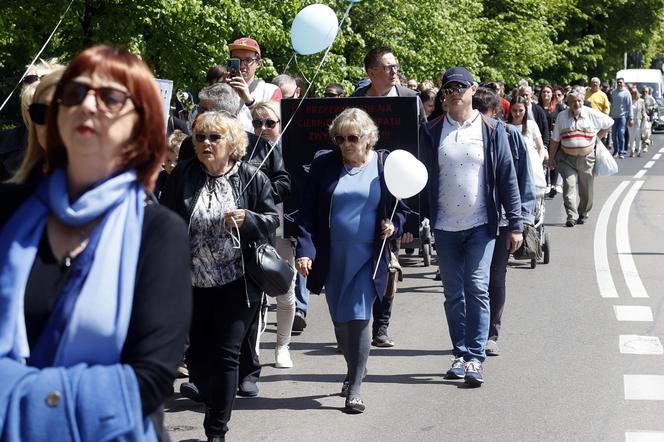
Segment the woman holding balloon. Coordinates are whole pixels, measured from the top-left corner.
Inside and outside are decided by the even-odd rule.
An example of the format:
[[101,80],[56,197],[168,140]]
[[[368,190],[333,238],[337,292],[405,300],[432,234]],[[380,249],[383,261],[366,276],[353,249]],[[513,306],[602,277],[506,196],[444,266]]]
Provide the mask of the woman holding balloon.
[[[329,129],[330,136],[338,148],[313,160],[300,213],[296,255],[296,267],[301,274],[308,277],[307,287],[314,293],[320,293],[324,286],[329,310],[334,325],[336,338],[347,364],[347,372],[341,393],[346,396],[345,409],[348,413],[363,413],[365,406],[361,398],[361,386],[369,354],[371,334],[369,322],[375,297],[383,298],[385,292],[389,259],[389,247],[382,247],[384,239],[400,236],[408,208],[388,193],[384,177],[382,154],[375,152],[373,148],[378,139],[378,128],[366,112],[360,109],[350,108],[340,113],[333,121]],[[396,204],[394,216],[390,216]],[[378,268],[374,275],[376,263]]]

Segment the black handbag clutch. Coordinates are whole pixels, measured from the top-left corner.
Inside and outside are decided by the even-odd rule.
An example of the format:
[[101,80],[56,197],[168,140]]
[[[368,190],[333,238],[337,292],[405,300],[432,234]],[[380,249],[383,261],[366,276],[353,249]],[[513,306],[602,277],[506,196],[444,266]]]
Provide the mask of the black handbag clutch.
[[513,253],[514,260],[527,260],[536,259],[538,260],[542,258],[543,253],[540,241],[537,234],[536,228],[530,225],[525,225],[523,233],[523,242],[520,248]]
[[247,246],[247,253],[245,259],[245,271],[249,277],[253,280],[260,289],[268,295],[274,297],[282,295],[287,293],[294,279],[296,271],[287,261],[280,257],[276,249],[268,243],[258,243],[253,242]]

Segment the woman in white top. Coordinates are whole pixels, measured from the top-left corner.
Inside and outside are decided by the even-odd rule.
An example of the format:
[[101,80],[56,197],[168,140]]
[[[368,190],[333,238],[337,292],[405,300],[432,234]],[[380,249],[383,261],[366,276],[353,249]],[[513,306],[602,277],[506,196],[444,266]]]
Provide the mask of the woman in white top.
[[[286,294],[276,297],[277,303],[277,339],[275,351],[275,368],[290,368],[294,366],[289,353],[289,346],[291,338],[291,332],[295,315],[295,290],[294,281]],[[278,142],[276,149],[281,149],[280,132],[280,113],[279,104],[274,101],[265,101],[257,104],[251,111],[253,128],[255,135],[264,138],[273,146]],[[294,266],[294,246],[292,240],[283,238],[283,203],[279,203],[276,208],[280,216],[280,226],[277,230],[277,240],[276,245],[279,255]]]
[[632,97],[632,114],[634,115],[633,126],[628,128],[629,134],[629,143],[630,157],[634,157],[635,154],[640,157],[641,155],[642,141],[641,137],[642,133],[642,127],[647,117],[645,102],[643,98],[640,95],[637,88],[634,86],[629,89]]
[[546,179],[544,174],[543,163],[546,160],[547,152],[543,144],[541,133],[535,121],[528,119],[528,111],[527,104],[524,98],[516,95],[511,101],[510,111],[507,122],[519,128],[528,148],[528,152],[533,172],[533,178],[539,194],[539,191],[546,188]]

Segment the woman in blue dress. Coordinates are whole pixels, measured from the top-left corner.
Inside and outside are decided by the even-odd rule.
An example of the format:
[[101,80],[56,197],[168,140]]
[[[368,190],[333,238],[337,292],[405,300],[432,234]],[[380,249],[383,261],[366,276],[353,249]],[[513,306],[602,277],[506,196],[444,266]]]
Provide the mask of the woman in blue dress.
[[[329,128],[329,135],[339,148],[313,159],[300,213],[296,255],[296,267],[301,274],[308,277],[307,287],[314,293],[320,293],[324,286],[327,302],[338,342],[347,364],[347,372],[341,392],[346,396],[345,410],[350,413],[362,413],[365,408],[361,395],[361,385],[369,354],[371,335],[369,324],[373,304],[376,297],[382,298],[385,292],[389,259],[389,245],[380,253],[383,238],[400,237],[407,209],[400,201],[391,222],[389,217],[397,201],[388,192],[383,175],[383,154],[372,149],[378,140],[378,129],[367,113],[361,109],[351,108],[345,110],[336,117]],[[379,268],[374,280],[373,275],[376,264]]]

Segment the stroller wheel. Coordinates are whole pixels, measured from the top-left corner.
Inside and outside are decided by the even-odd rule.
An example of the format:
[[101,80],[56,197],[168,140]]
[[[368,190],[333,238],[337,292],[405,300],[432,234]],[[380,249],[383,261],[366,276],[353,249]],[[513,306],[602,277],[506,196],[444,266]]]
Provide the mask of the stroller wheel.
[[547,265],[550,261],[550,236],[548,232],[546,232],[544,236],[544,244],[542,245],[543,255],[543,263]]
[[530,266],[531,269],[535,269],[537,265],[537,260],[535,259],[531,259]]
[[431,265],[431,248],[430,244],[426,243],[422,244],[423,263],[425,267],[427,267]]

